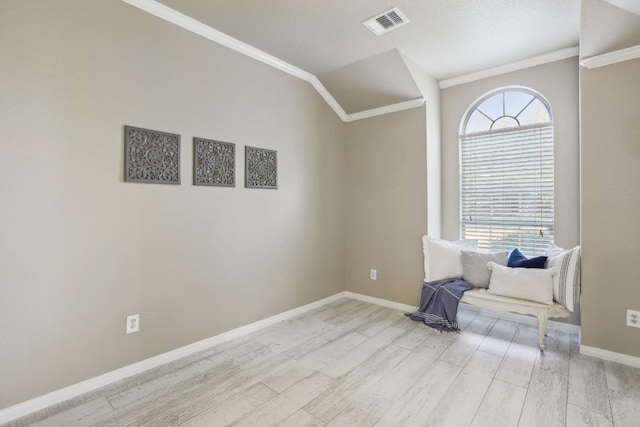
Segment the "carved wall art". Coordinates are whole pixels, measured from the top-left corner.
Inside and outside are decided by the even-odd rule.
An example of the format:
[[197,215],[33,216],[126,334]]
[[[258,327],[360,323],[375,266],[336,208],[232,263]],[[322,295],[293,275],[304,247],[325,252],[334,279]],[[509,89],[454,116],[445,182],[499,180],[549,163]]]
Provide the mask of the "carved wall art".
[[180,135],[145,129],[125,125],[125,174],[124,181],[129,182],[134,182],[168,184],[180,184]]
[[278,189],[277,178],[277,151],[246,146],[245,149],[245,187],[250,188],[259,188]]
[[235,144],[217,141],[194,137],[194,185],[217,186],[235,186]]

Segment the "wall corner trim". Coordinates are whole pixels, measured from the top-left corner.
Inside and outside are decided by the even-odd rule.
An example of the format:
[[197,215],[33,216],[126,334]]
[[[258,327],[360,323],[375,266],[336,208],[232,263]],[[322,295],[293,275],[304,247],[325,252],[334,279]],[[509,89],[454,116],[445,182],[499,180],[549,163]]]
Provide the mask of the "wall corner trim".
[[614,362],[627,365],[634,367],[640,368],[640,357],[633,356],[621,353],[619,353],[599,348],[584,345],[580,345],[580,354],[594,357],[608,361]]
[[230,36],[188,16],[181,13],[155,0],[121,0],[124,2],[148,13],[219,44],[293,76],[309,82],[325,101],[334,111],[343,122],[349,122],[361,119],[417,107],[423,104],[424,100],[417,99],[361,112],[351,114],[347,114],[316,76],[265,52]]
[[0,424],[8,422],[105,386],[115,382],[204,350],[216,345],[248,334],[264,328],[281,321],[285,320],[346,297],[346,293],[344,291],[313,302],[240,327],[152,357],[123,367],[72,385],[8,407],[0,410]]
[[581,59],[580,64],[583,68],[592,69],[597,68],[629,60],[640,58],[640,45],[635,46],[619,50],[598,55],[587,58]]
[[444,89],[450,87],[478,80],[532,67],[558,61],[577,56],[579,55],[579,47],[576,46],[562,49],[509,64],[447,79],[438,81],[440,89]]

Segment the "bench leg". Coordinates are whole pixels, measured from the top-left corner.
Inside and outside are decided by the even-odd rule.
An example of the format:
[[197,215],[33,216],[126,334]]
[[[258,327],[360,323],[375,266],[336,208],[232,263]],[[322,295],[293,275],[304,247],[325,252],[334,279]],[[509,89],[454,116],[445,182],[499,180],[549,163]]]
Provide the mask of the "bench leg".
[[538,319],[538,329],[539,347],[541,351],[544,351],[545,347],[544,342],[544,338],[546,334],[547,324],[548,317],[546,313],[541,313],[537,315]]

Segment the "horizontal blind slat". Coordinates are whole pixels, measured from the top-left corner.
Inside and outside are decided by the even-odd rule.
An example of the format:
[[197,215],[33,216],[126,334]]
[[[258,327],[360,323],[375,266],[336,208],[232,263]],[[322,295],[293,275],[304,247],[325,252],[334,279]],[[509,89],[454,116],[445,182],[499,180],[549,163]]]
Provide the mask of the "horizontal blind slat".
[[479,238],[481,248],[491,249],[520,247],[523,252],[534,253],[543,249],[553,239],[554,195],[553,126],[540,127],[471,135],[461,135],[460,158],[461,226],[464,238]]

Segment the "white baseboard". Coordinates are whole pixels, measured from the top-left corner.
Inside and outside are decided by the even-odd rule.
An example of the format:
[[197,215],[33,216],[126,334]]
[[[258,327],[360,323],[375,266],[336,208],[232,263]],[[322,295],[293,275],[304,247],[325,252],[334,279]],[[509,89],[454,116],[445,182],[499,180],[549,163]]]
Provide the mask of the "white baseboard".
[[[484,315],[531,325],[538,327],[538,321],[536,317],[527,315],[514,313],[491,310],[467,304],[460,304],[459,310],[482,313]],[[550,319],[547,323],[547,329],[552,329],[567,333],[576,334],[580,334],[580,326],[578,325],[569,324],[556,321]]]
[[[0,424],[8,422],[105,386],[126,378],[193,354],[229,340],[243,336],[271,325],[317,308],[345,297],[379,305],[406,312],[414,312],[418,307],[348,291],[344,291],[314,302],[223,333],[135,363],[29,400],[0,410]],[[640,367],[640,358],[612,352],[591,347],[581,346],[581,353],[617,362]],[[474,311],[496,317],[530,324],[537,325],[536,319],[529,316],[488,310],[464,304],[459,307],[463,310]],[[580,330],[579,326],[549,321],[548,328],[573,333]]]
[[328,297],[287,311],[270,317],[170,351],[132,364],[98,376],[17,404],[0,410],[0,424],[8,422],[97,389],[123,379],[193,354],[229,340],[246,335],[276,323],[293,317],[345,297],[346,292],[341,292]]
[[407,312],[415,312],[418,307],[379,298],[353,292],[345,291],[343,296],[350,298],[383,306]]
[[621,353],[614,352],[594,347],[584,345],[580,345],[580,354],[581,354],[598,358],[608,361],[619,363],[631,366],[640,368],[640,357],[633,356]]

